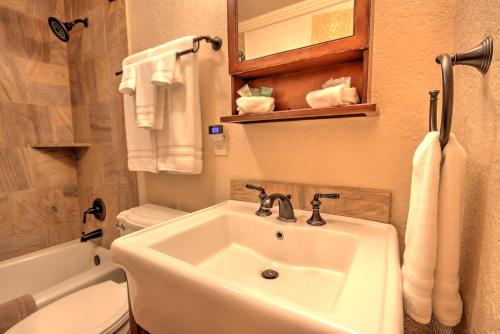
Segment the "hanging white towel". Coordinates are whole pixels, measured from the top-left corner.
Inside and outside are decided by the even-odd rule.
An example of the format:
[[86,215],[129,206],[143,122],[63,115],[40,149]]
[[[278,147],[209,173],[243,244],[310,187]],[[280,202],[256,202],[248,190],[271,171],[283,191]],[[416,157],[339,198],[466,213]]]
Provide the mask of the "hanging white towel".
[[443,151],[443,158],[440,181],[438,219],[438,242],[433,295],[433,312],[440,323],[447,326],[455,326],[460,322],[463,308],[459,290],[460,235],[460,226],[462,214],[462,201],[464,193],[464,184],[467,154],[454,135],[450,133],[450,139]]
[[135,64],[137,74],[136,75],[136,109],[136,122],[138,127],[158,130],[163,129],[165,105],[165,94],[162,88],[156,86],[151,83],[151,79],[155,70],[155,60],[153,56],[150,57]]
[[128,160],[128,167],[130,171],[140,171],[157,172],[156,139],[156,134],[146,129],[136,127],[135,92],[135,84],[132,83],[135,78],[135,64],[140,61],[149,57],[150,49],[139,53],[125,58],[122,63],[123,74],[122,81],[120,85],[120,91],[123,95],[124,111]]
[[154,68],[151,83],[156,86],[169,86],[175,83],[180,83],[180,78],[175,75],[176,70],[177,56],[177,50],[172,50],[154,57]]
[[[158,170],[174,173],[197,174],[202,173],[202,143],[201,110],[199,96],[198,62],[196,54],[190,53],[176,59],[174,81],[183,83],[171,85],[167,91],[167,106],[165,116],[165,123],[162,130],[157,131]],[[153,50],[153,55],[160,55],[168,52],[188,49],[193,47],[193,36],[187,36],[165,44]]]
[[136,84],[136,67],[132,65],[123,65],[122,63],[122,79],[119,86],[119,92],[123,94],[131,94],[129,95],[135,94]]
[[441,151],[438,132],[430,132],[425,137],[423,141],[416,150],[413,160],[413,167],[410,204],[406,229],[405,242],[404,263],[402,268],[403,294],[405,309],[409,316],[419,323],[430,323],[432,312],[432,292],[434,280],[434,272],[436,261],[438,224],[438,197],[440,174]]

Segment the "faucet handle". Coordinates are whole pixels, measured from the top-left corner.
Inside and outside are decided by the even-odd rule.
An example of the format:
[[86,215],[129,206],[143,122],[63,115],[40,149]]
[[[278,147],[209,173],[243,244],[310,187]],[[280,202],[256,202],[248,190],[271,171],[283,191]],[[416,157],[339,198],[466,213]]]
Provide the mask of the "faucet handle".
[[326,221],[321,217],[320,213],[320,209],[321,201],[318,199],[323,198],[336,199],[340,198],[340,194],[336,193],[327,193],[329,194],[316,193],[313,198],[311,202],[312,208],[312,215],[307,221],[308,224],[314,226],[321,226],[326,224]]
[[271,215],[271,211],[263,207],[264,200],[267,198],[267,195],[264,188],[263,187],[250,184],[246,184],[246,188],[259,191],[259,195],[260,205],[259,209],[254,213],[258,216],[259,216],[263,217]]
[[267,195],[264,188],[263,187],[250,184],[246,184],[246,188],[259,191],[260,192],[259,197],[263,197],[267,196]]

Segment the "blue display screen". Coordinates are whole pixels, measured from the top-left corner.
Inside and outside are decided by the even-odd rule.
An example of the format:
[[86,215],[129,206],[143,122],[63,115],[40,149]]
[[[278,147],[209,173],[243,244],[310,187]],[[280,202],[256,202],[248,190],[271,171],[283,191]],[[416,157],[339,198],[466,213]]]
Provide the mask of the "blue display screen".
[[209,134],[222,134],[223,132],[223,126],[221,125],[212,125],[214,126],[209,126]]

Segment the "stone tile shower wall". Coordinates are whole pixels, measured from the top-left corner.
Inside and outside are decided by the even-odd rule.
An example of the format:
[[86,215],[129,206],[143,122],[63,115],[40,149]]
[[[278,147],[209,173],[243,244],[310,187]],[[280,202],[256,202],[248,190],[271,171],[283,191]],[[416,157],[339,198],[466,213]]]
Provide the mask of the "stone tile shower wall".
[[78,234],[79,208],[77,187],[76,160],[73,152],[58,150],[37,150],[29,148],[29,144],[42,143],[73,142],[72,119],[66,45],[60,42],[50,33],[46,18],[51,15],[64,18],[64,4],[62,0],[33,1],[29,0],[0,0],[0,260],[6,259],[76,238]]
[[103,246],[108,246],[119,234],[114,225],[116,216],[119,212],[137,204],[137,196],[136,175],[127,170],[126,149],[122,97],[117,91],[120,77],[113,74],[121,68],[121,60],[128,55],[125,9],[125,0],[118,0],[111,2],[107,0],[65,0],[66,16],[71,19],[79,17],[89,17],[89,27],[85,29],[79,27],[72,31],[68,47],[68,57],[75,142],[89,142],[93,145],[87,150],[81,152],[78,167],[78,181],[81,209],[89,207],[95,197],[103,198],[107,206],[107,216],[104,223],[96,223],[92,218],[84,228],[86,232],[101,226],[104,230]]

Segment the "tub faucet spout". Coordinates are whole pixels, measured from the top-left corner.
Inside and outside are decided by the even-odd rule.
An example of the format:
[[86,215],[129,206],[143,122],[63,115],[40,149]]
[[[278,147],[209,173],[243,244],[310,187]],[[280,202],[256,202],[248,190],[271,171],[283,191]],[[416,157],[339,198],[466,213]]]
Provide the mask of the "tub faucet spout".
[[81,242],[85,242],[92,239],[98,238],[103,236],[103,232],[100,228],[82,235],[80,239]]

